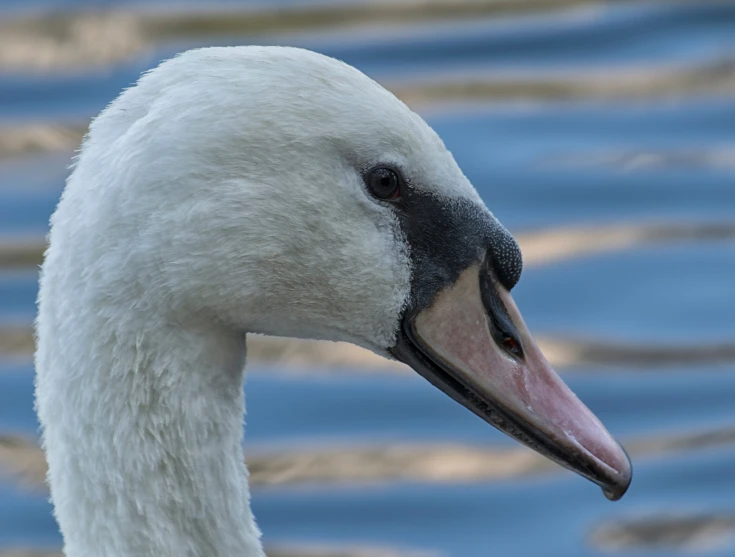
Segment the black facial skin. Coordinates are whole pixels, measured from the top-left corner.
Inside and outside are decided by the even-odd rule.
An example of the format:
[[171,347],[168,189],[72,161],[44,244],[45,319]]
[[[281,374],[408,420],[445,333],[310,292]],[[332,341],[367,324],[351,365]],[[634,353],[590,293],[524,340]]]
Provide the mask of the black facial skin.
[[[447,198],[418,191],[407,186],[395,208],[403,232],[409,244],[413,271],[412,276],[410,310],[419,311],[427,307],[438,292],[454,283],[462,272],[475,262],[485,261],[485,271],[506,289],[510,291],[520,278],[522,267],[521,251],[515,239],[484,207],[468,200]],[[509,319],[501,301],[497,299],[494,305]]]

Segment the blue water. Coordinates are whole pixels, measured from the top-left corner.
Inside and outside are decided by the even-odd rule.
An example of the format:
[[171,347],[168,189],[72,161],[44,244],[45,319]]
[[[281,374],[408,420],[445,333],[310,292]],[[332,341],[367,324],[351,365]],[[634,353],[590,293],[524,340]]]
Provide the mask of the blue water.
[[[515,232],[562,226],[626,223],[735,223],[735,164],[717,166],[687,162],[631,170],[615,164],[578,164],[615,153],[705,152],[735,147],[735,98],[731,92],[617,101],[510,100],[422,106],[420,110],[435,128],[493,212]],[[625,68],[695,66],[734,56],[735,50],[735,4],[726,1],[649,3],[633,2],[553,13],[393,26],[378,30],[268,37],[205,37],[158,43],[126,60],[101,67],[56,71],[0,72],[0,126],[29,123],[84,123],[144,70],[184,47],[209,44],[281,43],[312,48],[339,57],[388,84],[483,76],[553,76],[614,73]],[[376,486],[293,486],[255,489],[252,503],[267,542],[320,542],[393,546],[437,550],[456,557],[567,557],[603,555],[588,541],[592,528],[605,521],[673,511],[735,513],[735,448],[726,446],[639,458],[630,493],[619,503],[609,504],[594,486],[568,473],[499,482],[454,483],[389,482]],[[732,341],[735,336],[735,245],[731,240],[641,246],[529,268],[514,292],[531,330],[546,335],[668,345]],[[429,442],[511,447],[514,443],[474,417],[416,376],[332,370],[329,374],[292,376],[262,367],[248,374],[248,451]],[[563,371],[569,384],[618,437],[640,439],[735,427],[735,365],[680,364],[659,369],[584,367]],[[43,236],[67,174],[72,151],[0,159],[0,240]],[[0,480],[0,547],[58,547],[61,541],[43,493],[29,491],[7,478]],[[36,436],[32,367],[0,355],[0,432]],[[0,270],[0,326],[32,323],[37,273],[29,269]],[[59,0],[34,3],[0,0],[0,18],[16,13],[129,6],[162,10],[205,8],[203,3]],[[718,557],[735,554],[733,545],[706,553]],[[644,553],[630,549],[625,555],[673,555],[669,550]]]

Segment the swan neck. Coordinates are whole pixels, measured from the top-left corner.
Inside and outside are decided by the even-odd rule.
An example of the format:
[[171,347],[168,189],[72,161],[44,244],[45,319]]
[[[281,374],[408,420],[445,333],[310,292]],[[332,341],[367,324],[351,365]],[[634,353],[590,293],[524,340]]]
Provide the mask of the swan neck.
[[[114,330],[104,319],[94,319],[86,311],[55,313],[48,303],[39,321],[38,380],[37,398],[49,466],[49,481],[56,513],[64,538],[66,557],[128,557],[148,555],[264,557],[257,529],[250,510],[248,482],[241,443],[243,432],[244,398],[242,386],[245,354],[245,337],[205,324],[185,328],[147,317],[143,320],[116,317]],[[68,315],[79,315],[71,324]]]

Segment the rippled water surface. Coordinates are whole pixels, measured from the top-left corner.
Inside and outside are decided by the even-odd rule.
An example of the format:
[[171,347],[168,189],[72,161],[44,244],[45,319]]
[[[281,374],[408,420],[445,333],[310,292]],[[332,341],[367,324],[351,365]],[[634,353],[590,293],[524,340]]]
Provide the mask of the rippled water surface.
[[[0,2],[0,26],[7,32],[17,19],[42,36],[51,11],[73,18],[116,9],[133,15],[141,39],[128,38],[129,54],[87,61],[83,44],[70,56],[41,63],[32,43],[0,58],[0,469],[13,459],[7,438],[36,439],[32,368],[27,350],[11,349],[2,334],[31,326],[37,289],[34,263],[4,264],[2,248],[42,241],[76,144],[88,121],[146,68],[186,47],[211,44],[293,44],[342,58],[396,91],[435,127],[489,207],[514,232],[542,238],[557,229],[578,228],[579,247],[548,245],[563,254],[548,260],[530,258],[516,297],[533,332],[552,338],[613,346],[602,357],[559,359],[565,379],[617,437],[631,444],[636,475],[628,496],[616,504],[607,502],[596,487],[571,474],[558,470],[503,479],[421,475],[410,481],[388,475],[376,482],[303,479],[253,487],[253,507],[268,544],[378,546],[464,557],[507,556],[576,557],[619,551],[626,555],[735,555],[735,533],[685,527],[671,519],[731,517],[735,515],[735,231],[735,3],[727,1],[609,2],[537,12],[524,10],[424,19],[419,9],[395,22],[354,20],[346,27],[247,32],[203,30],[151,35],[150,14],[165,20],[208,11],[324,8],[324,2],[218,3],[216,8],[198,3],[104,1]],[[448,446],[514,450],[516,445],[412,374],[353,368],[294,370],[259,363],[248,377],[247,455],[298,454],[358,448]],[[62,544],[43,488],[28,486],[13,474],[0,476],[0,548],[57,549]],[[668,233],[592,250],[585,247],[599,228],[648,225],[665,226]],[[613,548],[594,533],[619,522],[639,524],[645,534]],[[697,237],[685,227],[714,224],[719,232]],[[17,141],[32,125],[40,130],[28,145]],[[335,10],[360,4],[360,0],[332,1]],[[0,48],[16,48],[0,37]],[[711,358],[717,346],[726,356]],[[678,348],[682,359],[666,356]],[[655,346],[651,358],[639,355]]]

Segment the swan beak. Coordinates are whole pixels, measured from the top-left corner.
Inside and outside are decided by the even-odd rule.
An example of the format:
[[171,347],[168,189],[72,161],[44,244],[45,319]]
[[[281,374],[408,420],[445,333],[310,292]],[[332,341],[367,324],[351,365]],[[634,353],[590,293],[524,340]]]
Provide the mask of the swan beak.
[[599,485],[608,499],[617,500],[623,496],[631,482],[632,468],[627,454],[596,417],[563,382],[545,358],[531,336],[508,290],[495,281],[487,262],[476,264],[462,272],[454,284],[439,292],[428,308],[406,315],[394,355],[410,365],[433,384],[495,427],[554,461]]

